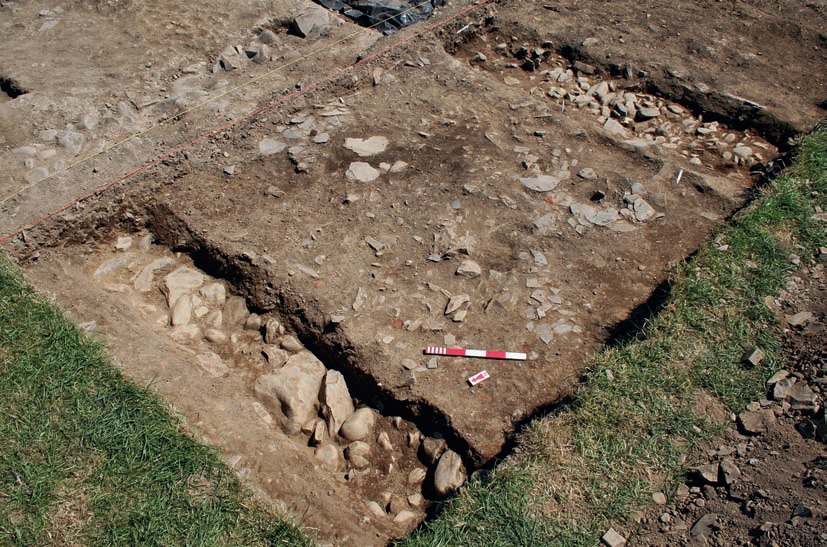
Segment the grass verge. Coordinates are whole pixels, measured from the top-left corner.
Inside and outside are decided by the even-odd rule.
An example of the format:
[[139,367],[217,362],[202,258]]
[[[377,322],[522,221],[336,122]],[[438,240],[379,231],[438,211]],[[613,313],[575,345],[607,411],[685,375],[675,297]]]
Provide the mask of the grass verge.
[[[819,249],[827,244],[827,223],[815,215],[827,208],[827,124],[823,123],[801,141],[794,167],[762,188],[756,200],[717,231],[713,239],[675,273],[669,303],[658,316],[646,324],[639,338],[594,356],[573,405],[562,414],[537,420],[520,436],[518,451],[484,481],[472,483],[447,504],[441,516],[423,527],[399,545],[409,546],[498,545],[597,545],[601,534],[613,523],[627,523],[631,512],[651,501],[650,492],[676,484],[703,444],[719,433],[731,414],[765,394],[765,380],[778,366],[775,315],[763,302],[766,296],[776,295],[798,260],[809,263],[824,257]],[[768,357],[759,367],[745,367],[740,356],[754,345],[763,349]]]
[[298,529],[253,500],[213,449],[200,445],[179,431],[178,424],[149,392],[125,380],[104,358],[101,346],[84,335],[68,318],[33,292],[16,269],[0,255],[0,545],[307,545],[311,543]]

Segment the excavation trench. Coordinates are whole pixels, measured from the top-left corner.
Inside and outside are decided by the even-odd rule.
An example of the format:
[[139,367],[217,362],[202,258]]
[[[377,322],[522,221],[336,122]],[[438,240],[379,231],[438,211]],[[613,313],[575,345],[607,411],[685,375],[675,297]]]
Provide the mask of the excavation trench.
[[[430,502],[509,451],[515,430],[572,396],[588,355],[631,332],[661,302],[671,271],[705,241],[717,223],[745,204],[754,183],[750,172],[773,159],[792,127],[737,97],[703,90],[665,71],[640,75],[633,69],[606,63],[577,48],[551,45],[523,26],[496,28],[496,18],[484,15],[457,39],[465,20],[442,32],[446,48],[423,42],[385,62],[353,72],[348,81],[317,90],[317,95],[243,123],[168,159],[139,183],[55,219],[14,242],[36,285],[53,293],[81,324],[105,337],[127,375],[158,390],[187,420],[197,437],[221,448],[242,477],[286,511],[306,516],[325,538],[341,544],[373,545],[404,534],[425,518]],[[353,408],[363,407],[375,421],[367,436],[345,435],[320,390],[340,372]],[[422,355],[428,345],[526,352],[525,362],[498,362]],[[159,289],[178,269],[200,282],[186,293],[190,309]],[[297,393],[278,392],[279,384],[292,369],[308,369],[318,385],[290,375]],[[436,469],[451,458],[448,487],[436,487]],[[484,368],[491,378],[472,388],[467,379]]]

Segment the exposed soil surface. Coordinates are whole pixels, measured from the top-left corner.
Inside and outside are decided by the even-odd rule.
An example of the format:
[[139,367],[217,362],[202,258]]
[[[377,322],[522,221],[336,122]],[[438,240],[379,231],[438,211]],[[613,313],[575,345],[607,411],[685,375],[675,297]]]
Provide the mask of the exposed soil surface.
[[[151,383],[206,441],[221,447],[251,485],[336,544],[381,544],[417,525],[432,500],[508,449],[508,438],[519,424],[565,398],[575,388],[584,356],[601,346],[720,220],[744,204],[757,177],[799,131],[808,130],[825,112],[827,4],[788,2],[450,2],[427,21],[386,37],[336,17],[313,3],[277,1],[221,2],[0,2],[0,155],[6,167],[0,182],[0,237],[4,237],[110,182],[113,187],[8,240],[6,248],[24,264],[32,281],[106,339],[119,366],[139,383]],[[374,409],[376,423],[364,441],[343,436],[324,399],[286,403],[260,386],[308,352],[341,374],[356,405]],[[526,352],[527,361],[487,361],[422,355],[428,345]],[[179,305],[158,289],[181,267],[206,275]],[[199,291],[213,282],[241,299],[211,300]],[[296,17],[316,22],[302,39],[296,31]],[[491,378],[472,388],[466,379],[485,368]],[[286,335],[266,330],[267,318],[286,326]],[[139,275],[152,263],[149,289]]]

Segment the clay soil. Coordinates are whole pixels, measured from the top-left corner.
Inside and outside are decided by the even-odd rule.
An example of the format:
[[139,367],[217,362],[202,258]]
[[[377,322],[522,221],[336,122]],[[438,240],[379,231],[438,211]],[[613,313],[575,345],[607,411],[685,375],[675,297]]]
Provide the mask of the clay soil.
[[[417,434],[445,439],[470,473],[504,455],[519,424],[563,401],[576,387],[584,358],[656,306],[652,298],[677,263],[692,253],[717,224],[748,201],[750,190],[763,174],[779,167],[794,135],[810,129],[827,111],[827,2],[635,2],[535,1],[450,2],[427,21],[386,37],[333,15],[323,16],[320,31],[303,38],[288,29],[295,16],[320,9],[307,1],[190,2],[78,1],[0,1],[0,200],[0,236],[35,284],[106,341],[125,375],[155,388],[204,440],[221,448],[253,488],[335,544],[372,545],[403,535],[427,514],[433,470],[417,450]],[[262,408],[252,386],[268,362],[240,327],[226,348],[171,332],[160,293],[135,291],[134,276],[150,261],[198,268],[245,302],[245,312],[278,319],[329,368],[341,371],[357,404],[375,408],[392,448],[374,457],[368,470],[319,468],[305,432],[284,431],[277,416]],[[526,352],[527,361],[499,362],[422,355],[429,345]],[[126,235],[152,242],[104,275],[97,269],[124,254],[114,243]],[[383,136],[388,144],[361,157],[348,141]],[[225,374],[197,364],[208,350],[228,364]],[[359,181],[353,163],[368,162],[377,176]],[[492,378],[473,388],[466,379],[485,368]],[[414,467],[428,470],[424,484],[407,480]],[[246,52],[266,41],[270,53],[257,59]],[[388,514],[371,513],[367,502],[377,502]],[[400,507],[415,517],[399,519]]]

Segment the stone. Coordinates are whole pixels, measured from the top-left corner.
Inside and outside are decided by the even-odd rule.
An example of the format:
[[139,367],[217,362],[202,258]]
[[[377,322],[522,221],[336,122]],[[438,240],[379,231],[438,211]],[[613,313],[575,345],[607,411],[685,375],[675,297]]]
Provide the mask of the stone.
[[650,220],[656,216],[656,211],[642,198],[638,198],[634,203],[634,207],[635,217],[638,221],[642,222],[646,222]]
[[451,297],[448,302],[445,309],[444,314],[449,315],[453,313],[470,304],[470,299],[469,295],[465,294],[459,294]]
[[251,313],[248,317],[244,324],[244,330],[258,331],[262,328],[262,320],[261,316],[255,313]]
[[391,442],[388,433],[382,430],[377,437],[377,442],[382,449],[388,452],[392,452],[394,448]]
[[382,153],[386,150],[388,143],[388,139],[383,136],[373,136],[366,139],[354,138],[346,138],[344,147],[354,152],[361,157],[370,157]]
[[219,307],[223,307],[226,302],[226,289],[222,283],[211,283],[206,285],[200,289],[199,294],[211,305]]
[[326,444],[315,449],[314,458],[322,468],[335,472],[340,470],[342,463],[342,458],[338,448],[332,444]]
[[457,489],[464,483],[466,476],[461,458],[457,453],[451,450],[446,450],[439,459],[434,474],[434,489],[437,495],[441,497],[445,497]]
[[284,418],[282,422],[288,433],[297,433],[305,423],[317,415],[318,407],[318,396],[326,371],[324,366],[311,352],[303,351],[290,357],[283,367],[273,372],[259,376],[254,385],[254,393],[270,411]]
[[714,530],[718,529],[718,516],[714,513],[707,513],[698,519],[693,525],[690,530],[690,535],[697,537],[703,537],[707,538],[711,536]]
[[148,292],[152,289],[155,272],[168,266],[174,263],[173,259],[166,257],[153,260],[150,264],[146,265],[132,280],[134,288],[141,292]]
[[426,464],[431,465],[435,463],[446,449],[447,448],[447,444],[445,440],[440,438],[426,437],[421,444],[422,459]]
[[223,344],[227,342],[228,338],[227,334],[222,330],[213,328],[205,329],[204,338],[209,342],[217,344]]
[[218,354],[212,352],[196,355],[196,363],[201,369],[213,378],[220,378],[229,373],[229,369]]
[[659,117],[661,113],[658,108],[650,107],[644,107],[638,109],[635,118],[635,120],[639,122],[648,120]]
[[351,441],[363,440],[371,435],[375,422],[375,415],[372,409],[365,407],[357,410],[343,423],[338,433],[345,438]]
[[792,410],[797,410],[809,412],[815,412],[818,408],[818,396],[810,387],[807,383],[802,381],[797,383],[792,386],[788,393],[787,400]]
[[814,316],[811,312],[807,311],[803,311],[795,314],[786,316],[786,321],[790,326],[795,327],[801,327],[805,325],[812,320]]
[[591,65],[584,62],[577,60],[572,65],[572,69],[576,72],[583,74],[590,75],[594,75],[597,71],[595,67]]
[[219,310],[212,310],[205,315],[203,320],[205,325],[208,327],[217,329],[222,327],[223,323],[223,313]]
[[667,503],[667,499],[666,495],[662,492],[656,492],[652,494],[652,498],[653,502],[657,505],[664,505]]
[[279,343],[281,347],[290,352],[295,353],[301,352],[305,349],[299,340],[294,336],[289,334],[283,336],[279,339]]
[[326,9],[319,7],[313,7],[295,17],[290,26],[290,29],[293,33],[302,38],[317,38],[330,29],[330,16]]
[[537,177],[529,178],[520,178],[520,181],[523,186],[531,190],[539,192],[548,192],[555,189],[561,181],[567,179],[570,175],[570,171],[559,170],[550,175],[541,175]]
[[743,433],[750,435],[759,435],[764,433],[773,425],[777,422],[774,412],[770,409],[762,409],[755,411],[747,412],[739,414],[737,419],[739,427]]
[[190,267],[182,266],[165,276],[161,285],[161,290],[165,295],[168,307],[172,308],[179,297],[193,292],[202,286],[205,280],[205,276],[200,272]]
[[350,180],[366,183],[375,181],[380,175],[380,171],[374,168],[369,164],[365,162],[352,162],[350,165],[345,175]]
[[417,514],[412,511],[407,509],[403,509],[397,513],[393,519],[393,522],[399,525],[407,525],[415,522],[419,520]]
[[245,299],[239,296],[230,296],[227,299],[223,308],[223,317],[225,326],[229,329],[231,329],[244,324],[249,316],[249,312],[247,308]]
[[788,377],[790,373],[786,370],[782,369],[772,375],[766,382],[768,386],[773,386],[780,381]]
[[363,469],[369,467],[370,463],[368,457],[370,454],[371,448],[368,443],[361,441],[354,441],[345,448],[345,456],[352,466],[357,469]]
[[290,357],[290,354],[284,350],[273,345],[265,345],[262,349],[262,354],[269,365],[274,368],[280,367],[286,363]]
[[184,344],[201,338],[201,331],[197,324],[190,323],[189,324],[177,327],[173,327],[170,331],[170,337],[177,342]]
[[742,357],[742,361],[746,364],[753,366],[758,366],[765,359],[766,355],[764,351],[759,348],[755,347],[746,352]]
[[597,174],[593,168],[587,167],[578,171],[577,176],[582,179],[587,180],[593,180],[597,179]]
[[602,543],[608,547],[620,547],[626,544],[627,540],[613,528],[609,528],[601,537]]
[[482,272],[481,266],[474,260],[466,259],[461,262],[456,271],[455,274],[462,277],[473,278],[479,277]]
[[128,250],[132,245],[132,238],[128,236],[118,237],[115,246],[116,250],[123,251]]
[[719,476],[719,463],[712,463],[710,464],[704,465],[693,468],[692,471],[700,480],[708,484],[717,484]]
[[170,325],[174,327],[188,324],[192,317],[193,308],[192,305],[192,301],[189,295],[183,295],[177,299],[171,310],[170,319]]
[[734,155],[742,159],[748,159],[752,156],[753,152],[751,148],[747,146],[736,146],[732,151]]
[[615,120],[610,118],[604,123],[603,128],[610,136],[622,138],[627,138],[628,136],[627,130],[618,122]]
[[787,377],[778,381],[773,385],[772,398],[777,401],[783,401],[787,399],[793,386],[797,383],[797,377]]
[[244,53],[255,63],[264,63],[272,60],[272,49],[266,44],[253,42],[244,49]]
[[408,473],[407,481],[409,485],[416,485],[420,484],[426,479],[427,473],[425,469],[421,468],[414,468]]
[[259,146],[259,153],[264,156],[268,156],[276,154],[281,152],[286,149],[286,144],[282,142],[272,138],[265,138],[260,141]]
[[413,507],[420,507],[424,502],[424,496],[419,493],[410,494],[406,499],[409,505]]
[[266,29],[259,34],[258,39],[261,43],[270,45],[277,41],[277,37],[276,33],[269,29]]
[[741,472],[732,458],[724,458],[720,463],[720,470],[723,477],[724,484],[729,485],[727,486],[734,484],[741,476]]
[[281,322],[275,318],[269,318],[264,324],[264,342],[267,344],[276,344],[279,342],[279,338],[284,334],[285,330]]
[[367,504],[368,511],[375,516],[380,517],[386,517],[387,514],[380,504],[375,501],[369,501]]
[[71,131],[60,131],[57,135],[56,140],[58,145],[69,155],[77,155],[81,153],[85,142],[85,138],[83,134]]
[[135,257],[134,253],[125,253],[102,262],[92,275],[96,278],[104,277],[128,265]]
[[332,437],[336,435],[346,420],[352,416],[355,411],[354,405],[344,378],[340,372],[333,370],[328,370],[321,388],[320,395],[320,400],[322,407],[322,413],[327,423],[328,431]]

